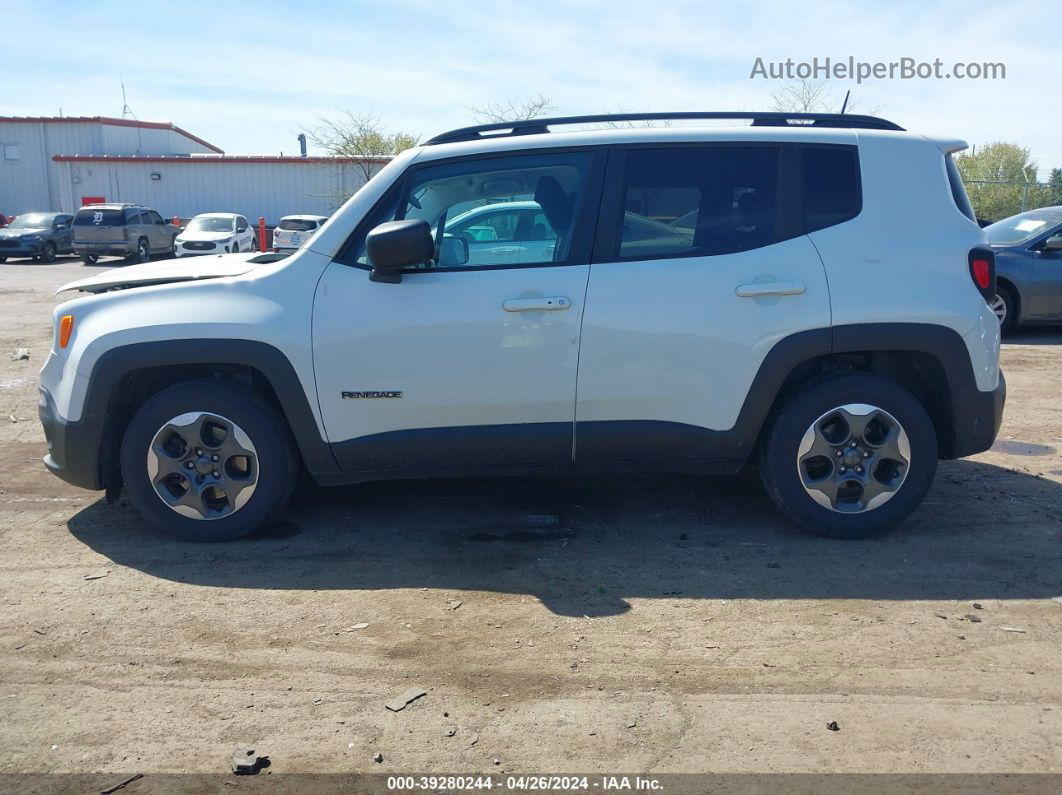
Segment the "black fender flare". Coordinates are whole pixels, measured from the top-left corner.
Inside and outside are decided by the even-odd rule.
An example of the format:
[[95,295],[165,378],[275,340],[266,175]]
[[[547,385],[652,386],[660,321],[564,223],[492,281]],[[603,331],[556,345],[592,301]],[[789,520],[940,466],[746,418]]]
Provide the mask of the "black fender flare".
[[[111,404],[124,379],[142,369],[186,365],[232,365],[251,368],[261,373],[273,389],[307,468],[313,474],[335,472],[338,467],[328,442],[322,437],[307,394],[288,357],[277,348],[267,343],[251,340],[198,338],[135,343],[114,348],[100,355],[90,374],[82,416],[76,425],[96,430],[97,439],[83,439],[95,451],[98,462],[105,435],[111,430]],[[97,482],[102,485],[105,462],[100,461]]]

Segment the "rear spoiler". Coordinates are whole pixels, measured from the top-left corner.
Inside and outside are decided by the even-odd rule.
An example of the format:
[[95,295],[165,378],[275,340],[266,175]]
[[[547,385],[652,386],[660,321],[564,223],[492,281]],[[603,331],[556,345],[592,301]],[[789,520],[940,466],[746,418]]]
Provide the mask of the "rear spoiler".
[[953,154],[967,149],[969,145],[965,140],[953,138],[922,136],[940,149],[946,154]]

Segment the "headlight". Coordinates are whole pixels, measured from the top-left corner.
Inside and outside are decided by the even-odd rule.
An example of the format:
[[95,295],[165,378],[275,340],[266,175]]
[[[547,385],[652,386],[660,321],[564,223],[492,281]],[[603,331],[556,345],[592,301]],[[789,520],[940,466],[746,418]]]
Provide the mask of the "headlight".
[[184,240],[184,239],[180,237],[176,237],[174,242],[178,244],[182,244],[183,246]]

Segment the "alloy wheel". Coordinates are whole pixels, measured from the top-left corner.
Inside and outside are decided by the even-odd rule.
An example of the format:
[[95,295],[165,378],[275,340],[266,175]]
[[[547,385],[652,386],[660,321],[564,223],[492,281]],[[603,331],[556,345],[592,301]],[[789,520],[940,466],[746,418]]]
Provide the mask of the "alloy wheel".
[[1008,312],[1006,301],[998,293],[990,303],[989,306],[999,321],[1000,325],[1004,324],[1006,320]]
[[801,483],[809,496],[825,508],[841,513],[859,513],[880,507],[897,493],[907,477],[911,461],[910,441],[906,432],[897,419],[883,409],[867,404],[844,404],[825,413],[809,426],[799,445],[796,462]]
[[249,436],[235,423],[220,415],[204,412],[189,412],[175,417],[163,424],[155,434],[147,452],[146,462],[148,477],[157,495],[167,506],[180,515],[199,520],[219,519],[232,514],[244,506],[254,493],[259,473],[257,452]]

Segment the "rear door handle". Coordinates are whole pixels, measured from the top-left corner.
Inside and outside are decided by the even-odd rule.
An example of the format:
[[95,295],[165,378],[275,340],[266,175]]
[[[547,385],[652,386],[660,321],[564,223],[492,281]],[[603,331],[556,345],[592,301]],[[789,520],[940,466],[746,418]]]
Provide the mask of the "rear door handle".
[[804,293],[806,289],[805,284],[799,281],[781,281],[779,282],[751,283],[739,285],[735,290],[736,295],[740,297],[755,297],[773,295],[795,295]]
[[511,299],[505,300],[502,305],[504,310],[510,312],[535,311],[548,311],[567,310],[572,306],[569,298],[561,296],[553,297]]

